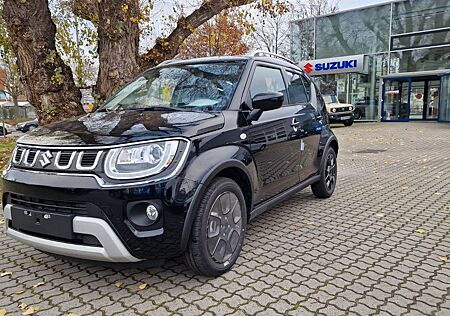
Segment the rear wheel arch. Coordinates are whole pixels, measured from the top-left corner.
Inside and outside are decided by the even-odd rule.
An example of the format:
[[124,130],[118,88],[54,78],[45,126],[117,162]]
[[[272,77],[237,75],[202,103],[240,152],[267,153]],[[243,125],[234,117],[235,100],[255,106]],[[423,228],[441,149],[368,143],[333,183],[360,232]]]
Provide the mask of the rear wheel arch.
[[329,144],[329,147],[332,147],[334,150],[336,154],[337,157],[338,155],[339,149],[339,145],[336,139],[332,139]]

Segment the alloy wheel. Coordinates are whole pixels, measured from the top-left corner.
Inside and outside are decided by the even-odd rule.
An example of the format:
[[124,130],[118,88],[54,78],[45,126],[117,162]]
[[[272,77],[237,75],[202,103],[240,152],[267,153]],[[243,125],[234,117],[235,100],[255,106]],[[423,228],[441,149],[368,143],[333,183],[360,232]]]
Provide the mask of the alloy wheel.
[[336,170],[337,168],[335,156],[333,154],[329,154],[327,158],[326,168],[325,173],[325,181],[327,188],[327,189],[331,191],[335,187],[336,183],[336,174],[337,174]]
[[219,195],[214,202],[209,212],[207,235],[207,242],[208,250],[212,258],[218,263],[225,263],[231,257],[238,247],[238,246],[242,232],[242,225],[241,206],[238,197],[233,192],[227,191]]

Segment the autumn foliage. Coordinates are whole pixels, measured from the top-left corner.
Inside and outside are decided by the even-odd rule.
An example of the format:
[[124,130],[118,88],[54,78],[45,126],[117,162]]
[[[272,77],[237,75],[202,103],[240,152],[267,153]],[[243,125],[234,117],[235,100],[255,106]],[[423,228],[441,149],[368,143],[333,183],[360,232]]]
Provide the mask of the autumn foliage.
[[199,57],[233,55],[242,55],[247,53],[250,48],[244,40],[245,32],[245,28],[239,23],[234,15],[227,12],[218,15],[197,29],[185,42],[180,48],[178,57],[185,59]]

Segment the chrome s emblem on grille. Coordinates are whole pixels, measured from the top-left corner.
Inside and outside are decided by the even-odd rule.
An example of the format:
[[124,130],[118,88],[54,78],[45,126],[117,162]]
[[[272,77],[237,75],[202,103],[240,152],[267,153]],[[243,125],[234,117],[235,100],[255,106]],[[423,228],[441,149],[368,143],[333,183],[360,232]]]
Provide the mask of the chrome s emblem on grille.
[[51,160],[53,157],[52,153],[48,150],[46,152],[42,153],[41,158],[39,161],[42,167],[45,167],[51,164]]

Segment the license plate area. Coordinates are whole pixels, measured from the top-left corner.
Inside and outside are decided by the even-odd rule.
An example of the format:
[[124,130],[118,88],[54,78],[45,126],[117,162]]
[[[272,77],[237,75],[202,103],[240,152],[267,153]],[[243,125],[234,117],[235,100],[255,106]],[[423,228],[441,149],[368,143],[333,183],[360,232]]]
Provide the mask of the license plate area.
[[347,120],[351,119],[351,116],[344,116],[340,117],[340,120]]
[[13,206],[11,209],[12,224],[12,228],[48,236],[66,239],[74,239],[73,226],[73,221],[74,215],[68,214],[58,214],[49,212],[27,209]]

